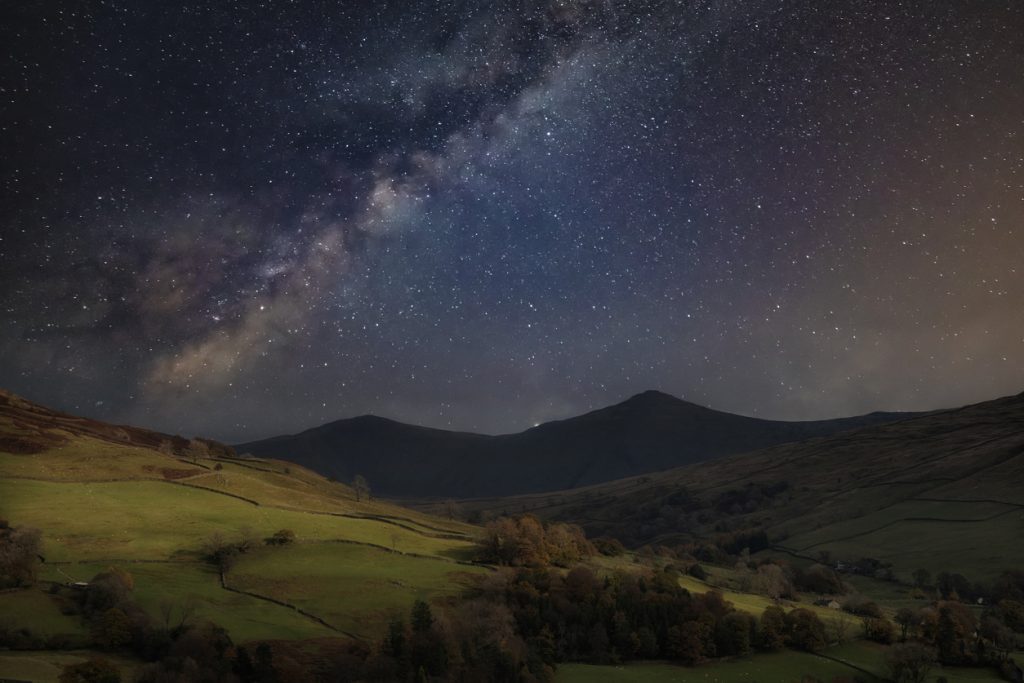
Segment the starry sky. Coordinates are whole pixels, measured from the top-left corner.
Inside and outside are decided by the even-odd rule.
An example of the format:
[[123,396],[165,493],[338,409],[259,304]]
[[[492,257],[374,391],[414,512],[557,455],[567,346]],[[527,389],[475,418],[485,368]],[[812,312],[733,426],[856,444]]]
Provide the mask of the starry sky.
[[779,419],[825,418],[884,409],[931,409],[1024,391],[1024,3],[1014,0],[895,2],[784,0],[475,0],[180,2],[41,1],[5,3],[0,11],[0,386],[55,407],[103,419],[231,440],[257,438],[368,412],[431,426],[499,433],[579,413],[653,387],[722,410]]

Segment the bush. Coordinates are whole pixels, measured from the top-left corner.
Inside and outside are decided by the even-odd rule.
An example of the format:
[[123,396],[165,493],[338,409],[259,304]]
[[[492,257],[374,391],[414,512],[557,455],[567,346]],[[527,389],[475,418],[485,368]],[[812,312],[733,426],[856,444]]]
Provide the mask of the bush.
[[864,634],[867,639],[884,644],[890,644],[894,641],[895,631],[893,623],[884,618],[869,617],[865,619],[863,623],[864,629]]
[[296,537],[294,531],[287,529],[282,529],[277,531],[269,538],[265,539],[265,544],[270,545],[282,546],[292,544],[295,540]]

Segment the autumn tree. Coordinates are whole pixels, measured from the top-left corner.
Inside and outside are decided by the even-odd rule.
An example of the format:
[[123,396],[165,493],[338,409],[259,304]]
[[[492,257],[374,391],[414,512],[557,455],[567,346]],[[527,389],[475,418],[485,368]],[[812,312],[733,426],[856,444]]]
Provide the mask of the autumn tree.
[[28,586],[35,582],[40,562],[41,542],[41,532],[37,529],[29,527],[12,527],[4,520],[0,520],[0,588]]
[[83,596],[83,607],[87,616],[103,614],[112,608],[119,607],[127,600],[130,593],[134,587],[134,581],[130,573],[115,567],[111,567],[96,575],[89,581]]
[[116,649],[129,643],[132,638],[132,621],[124,611],[116,607],[112,607],[104,612],[93,622],[91,632],[93,639],[98,646],[104,649]]
[[769,651],[780,650],[785,646],[786,638],[786,615],[784,610],[780,607],[773,605],[765,609],[760,620],[759,639],[761,648]]
[[789,644],[794,648],[812,652],[820,651],[826,646],[827,642],[824,624],[816,614],[810,610],[803,608],[796,608],[787,614],[785,618],[787,637]]
[[933,649],[919,643],[907,643],[894,645],[886,654],[886,664],[893,680],[897,683],[924,683],[927,679],[928,674],[936,661],[936,655]]

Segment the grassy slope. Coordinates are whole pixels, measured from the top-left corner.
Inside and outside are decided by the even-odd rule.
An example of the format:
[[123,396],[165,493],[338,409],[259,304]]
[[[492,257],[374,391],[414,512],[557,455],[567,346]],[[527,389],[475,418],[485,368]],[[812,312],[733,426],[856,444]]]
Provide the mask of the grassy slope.
[[[198,557],[202,542],[214,531],[232,538],[245,529],[263,538],[284,527],[295,531],[298,541],[291,548],[262,548],[245,557],[227,577],[228,585],[299,606],[345,631],[376,637],[387,612],[395,608],[407,609],[415,597],[430,598],[459,590],[466,575],[487,570],[454,563],[469,556],[475,527],[374,501],[357,501],[352,490],[295,465],[266,460],[198,459],[175,457],[138,444],[116,443],[88,434],[75,434],[73,419],[51,418],[34,406],[36,426],[29,430],[8,414],[0,416],[0,436],[25,435],[55,442],[37,454],[0,453],[0,517],[19,523],[44,530],[44,579],[55,581],[85,580],[113,564],[129,569],[136,581],[135,598],[156,618],[163,602],[191,605],[197,615],[224,625],[237,640],[337,636],[337,632],[288,607],[221,588],[217,574]],[[84,633],[78,618],[61,615],[57,598],[37,589],[0,594],[0,613],[39,634]],[[383,586],[376,576],[393,576],[403,584]]]

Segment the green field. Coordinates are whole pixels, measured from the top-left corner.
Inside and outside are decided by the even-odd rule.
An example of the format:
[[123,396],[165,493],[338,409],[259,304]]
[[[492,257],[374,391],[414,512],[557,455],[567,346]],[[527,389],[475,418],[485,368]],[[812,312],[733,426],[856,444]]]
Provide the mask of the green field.
[[[917,567],[936,573],[953,568],[973,579],[991,579],[1003,570],[1020,565],[1020,538],[1024,537],[1024,510],[1004,507],[1000,516],[974,521],[954,521],[934,519],[897,519],[882,522],[890,515],[877,514],[830,526],[786,539],[785,545],[808,554],[824,550],[830,551],[833,556],[851,558],[870,556],[895,565],[904,579],[909,579],[910,572]],[[992,508],[986,506],[975,514],[984,515]],[[957,504],[958,509],[972,504]]]
[[[69,442],[38,454],[0,454],[0,517],[43,530],[42,580],[52,582],[84,581],[113,565],[131,572],[135,583],[133,598],[157,621],[167,605],[188,610],[193,620],[210,620],[225,627],[236,641],[335,637],[345,632],[376,639],[392,610],[408,610],[415,598],[431,599],[460,591],[468,577],[487,570],[455,563],[471,557],[476,527],[375,501],[357,500],[352,489],[294,465],[267,460],[183,459],[140,447],[67,434]],[[0,594],[0,620],[44,637],[55,635],[86,636],[80,617],[60,613],[64,597],[47,594],[42,587]],[[228,586],[254,594],[243,594],[222,588],[217,572],[201,558],[202,543],[216,532],[233,541],[246,535],[262,539],[281,529],[292,529],[297,539],[291,547],[260,547],[244,556],[227,578]],[[310,613],[303,613],[263,598],[286,602]]]
[[[291,609],[253,597],[224,590],[220,585],[218,576],[213,568],[201,563],[168,562],[164,563],[137,563],[116,565],[132,574],[135,585],[132,596],[148,613],[159,621],[164,603],[174,605],[174,615],[180,614],[182,607],[194,612],[193,621],[209,620],[226,628],[235,640],[242,642],[252,640],[283,638],[297,639],[336,636],[335,632]],[[97,563],[75,564],[59,568],[76,579],[86,580],[109,567],[105,564]],[[42,577],[46,579],[59,580],[62,576],[50,567]],[[4,596],[0,596],[0,605],[5,605]]]
[[18,626],[20,622],[20,615],[32,615],[32,632],[45,637],[64,634],[85,637],[87,630],[78,617],[61,614],[61,599],[49,594],[39,588],[28,588],[26,589],[0,593],[0,626]]
[[[268,536],[278,529],[291,528],[300,540],[349,540],[380,545],[406,552],[449,557],[462,557],[470,546],[468,542],[430,536],[378,520],[344,517],[253,505],[239,499],[209,491],[160,481],[144,481],[101,483],[63,483],[5,479],[0,482],[0,498],[3,502],[3,513],[11,519],[45,530],[45,555],[48,561],[128,559],[171,559],[181,555],[194,555],[206,537],[216,531],[230,535],[248,527],[261,536]],[[60,506],[52,505],[53,500],[61,500]]]
[[391,612],[406,612],[415,599],[457,593],[463,589],[469,577],[486,573],[486,569],[459,565],[444,561],[408,557],[369,547],[342,543],[302,544],[284,549],[265,549],[244,558],[230,573],[229,581],[232,586],[285,601],[315,613],[329,623],[348,632],[364,635],[380,632]]

